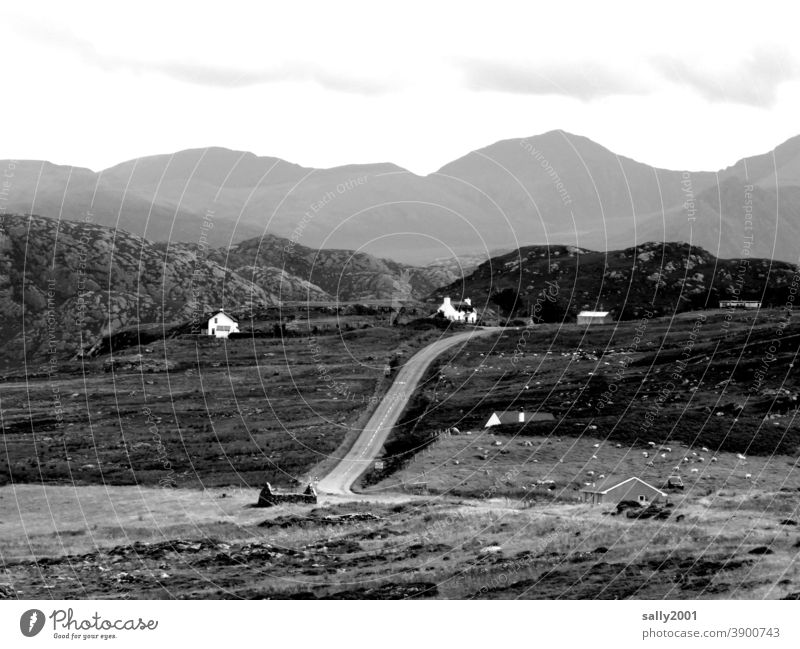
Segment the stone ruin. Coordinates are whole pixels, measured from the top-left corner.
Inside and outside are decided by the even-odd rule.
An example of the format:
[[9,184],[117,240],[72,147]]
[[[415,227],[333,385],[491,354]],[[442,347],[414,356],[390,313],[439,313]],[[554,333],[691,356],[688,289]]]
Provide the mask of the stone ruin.
[[302,493],[293,491],[279,490],[274,488],[267,482],[259,495],[257,507],[270,507],[288,503],[313,504],[317,504],[317,494],[313,484],[308,484],[306,488]]

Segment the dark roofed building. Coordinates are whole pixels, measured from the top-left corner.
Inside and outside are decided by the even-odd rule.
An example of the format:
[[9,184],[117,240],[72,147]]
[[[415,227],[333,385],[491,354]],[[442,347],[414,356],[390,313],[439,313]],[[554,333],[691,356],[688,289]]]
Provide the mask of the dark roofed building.
[[634,501],[644,506],[661,498],[666,498],[667,494],[637,477],[632,477],[621,481],[617,478],[610,478],[592,487],[588,487],[581,490],[583,502],[590,502],[594,504],[608,504],[615,505],[623,501]]

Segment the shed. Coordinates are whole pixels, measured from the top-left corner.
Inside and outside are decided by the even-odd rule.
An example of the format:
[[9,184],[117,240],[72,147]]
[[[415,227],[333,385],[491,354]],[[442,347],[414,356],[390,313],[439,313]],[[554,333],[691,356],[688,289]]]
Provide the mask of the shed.
[[577,323],[585,325],[594,324],[606,324],[611,323],[611,317],[609,311],[580,311],[577,317]]
[[502,424],[524,423],[546,421],[554,421],[555,417],[551,413],[545,412],[537,412],[527,413],[523,411],[516,412],[510,411],[504,412],[493,412],[483,428],[487,428]]
[[621,481],[612,477],[593,487],[588,487],[581,490],[582,501],[587,503],[616,505],[623,501],[635,501],[644,506],[663,498],[667,498],[667,494],[637,477],[631,477]]

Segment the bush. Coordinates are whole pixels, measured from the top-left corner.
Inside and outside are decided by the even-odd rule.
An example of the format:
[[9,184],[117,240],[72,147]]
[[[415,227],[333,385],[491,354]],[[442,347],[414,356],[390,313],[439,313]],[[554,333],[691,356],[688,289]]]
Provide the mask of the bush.
[[512,315],[518,308],[520,299],[518,293],[513,288],[506,288],[495,293],[490,297],[490,301],[495,304],[507,315]]

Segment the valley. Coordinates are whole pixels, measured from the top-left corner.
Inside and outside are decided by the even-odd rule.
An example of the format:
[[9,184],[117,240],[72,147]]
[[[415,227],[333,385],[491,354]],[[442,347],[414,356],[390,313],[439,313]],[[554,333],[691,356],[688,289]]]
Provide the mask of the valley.
[[[800,586],[797,563],[800,431],[796,419],[796,324],[787,323],[775,370],[754,384],[752,372],[784,316],[778,311],[742,312],[707,311],[648,321],[584,327],[573,324],[532,326],[522,354],[517,351],[524,329],[512,327],[450,350],[435,359],[385,446],[384,471],[368,471],[353,496],[320,494],[318,504],[252,508],[264,479],[299,488],[322,455],[334,455],[370,412],[358,396],[388,390],[385,366],[388,348],[403,358],[448,332],[401,327],[357,329],[316,339],[334,382],[320,384],[306,338],[209,341],[166,340],[142,352],[148,369],[170,358],[170,370],[103,370],[108,359],[87,361],[79,374],[58,377],[59,393],[82,389],[65,409],[66,430],[61,434],[40,417],[25,420],[25,385],[42,413],[49,407],[48,382],[9,382],[4,386],[5,448],[13,483],[0,488],[4,514],[0,534],[4,566],[0,578],[4,592],[28,597],[223,598],[678,598],[797,598]],[[638,476],[659,487],[677,470],[685,488],[668,490],[667,506],[651,519],[580,501],[580,490],[601,475]],[[492,409],[554,412],[555,421],[482,428]],[[703,317],[703,337],[695,336],[682,379],[664,400],[643,435],[642,425]],[[177,486],[164,483],[165,469],[150,427],[154,421]]]
[[[316,250],[270,236],[216,249],[157,244],[99,226],[12,215],[2,223],[7,331],[0,395],[3,452],[0,456],[0,594],[7,597],[242,598],[797,598],[800,588],[797,566],[800,434],[796,364],[800,331],[793,317],[798,270],[791,264],[754,258],[726,260],[682,243],[651,243],[606,253],[570,246],[526,247],[469,267],[412,267],[350,251]],[[585,496],[599,485],[634,477],[664,496],[645,507],[590,502]],[[288,494],[316,485],[316,504],[254,507],[266,482]],[[475,316],[478,326],[432,316],[445,297]],[[222,304],[239,329],[221,339],[205,329]],[[605,307],[609,318],[586,325],[579,312]],[[762,308],[719,308],[731,296],[749,300]]]

